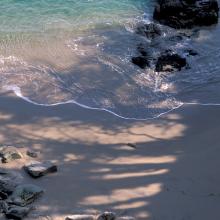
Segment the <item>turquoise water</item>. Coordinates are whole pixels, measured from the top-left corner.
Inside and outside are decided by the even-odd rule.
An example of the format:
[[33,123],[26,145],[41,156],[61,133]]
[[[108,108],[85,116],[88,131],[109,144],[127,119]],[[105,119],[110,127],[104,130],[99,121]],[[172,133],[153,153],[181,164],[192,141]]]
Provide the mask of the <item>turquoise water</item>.
[[[136,48],[139,43],[148,44],[150,48],[152,43],[135,33],[135,28],[138,23],[149,22],[152,17],[154,1],[148,0],[38,0],[1,0],[0,7],[0,90],[13,90],[21,98],[34,104],[47,105],[55,105],[69,103],[73,103],[87,108],[104,110],[124,118],[144,119],[157,117],[163,114],[181,106],[185,102],[205,101],[197,97],[202,93],[197,91],[196,95],[191,95],[195,88],[205,88],[207,82],[212,85],[219,82],[219,70],[220,52],[219,27],[198,31],[196,37],[190,40],[178,43],[174,45],[164,45],[159,41],[154,43],[157,48],[161,47],[178,51],[187,46],[197,50],[201,54],[197,58],[189,59],[192,68],[176,74],[167,75],[156,73],[151,69],[142,70],[130,63],[131,57],[137,54]],[[162,27],[166,34],[162,37],[172,36],[178,33],[166,27]]]
[[65,0],[1,0],[0,9],[1,12],[0,17],[0,27],[1,31],[10,32],[41,31],[46,31],[47,29],[60,28],[84,28],[90,26],[103,25],[108,23],[111,24],[118,24],[128,19],[136,16],[142,13],[144,8],[146,8],[146,1],[142,0],[120,0],[122,1],[114,0]]

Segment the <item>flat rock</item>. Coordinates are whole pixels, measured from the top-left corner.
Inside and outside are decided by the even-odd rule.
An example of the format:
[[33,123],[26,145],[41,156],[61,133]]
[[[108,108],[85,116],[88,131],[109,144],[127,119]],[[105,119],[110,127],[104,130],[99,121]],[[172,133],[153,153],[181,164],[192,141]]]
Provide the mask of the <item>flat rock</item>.
[[17,186],[12,194],[9,198],[9,203],[20,206],[22,206],[22,207],[32,203],[33,202],[44,192],[41,188],[35,185],[31,184],[24,184]]
[[31,162],[31,163],[24,166],[24,168],[27,172],[30,175],[35,178],[37,178],[45,175],[49,173],[52,173],[57,172],[57,166],[55,165],[51,162],[50,161],[40,162],[34,161],[36,162]]
[[177,29],[183,28],[190,29],[196,26],[207,26],[219,23],[218,22],[218,15],[219,9],[217,0],[159,0],[155,8],[153,18],[161,23]]
[[0,156],[3,163],[9,163],[9,162],[14,160],[21,159],[23,156],[22,155],[15,147],[11,146],[4,146],[0,148]]
[[95,220],[95,217],[92,215],[74,215],[66,217],[66,219],[64,220]]

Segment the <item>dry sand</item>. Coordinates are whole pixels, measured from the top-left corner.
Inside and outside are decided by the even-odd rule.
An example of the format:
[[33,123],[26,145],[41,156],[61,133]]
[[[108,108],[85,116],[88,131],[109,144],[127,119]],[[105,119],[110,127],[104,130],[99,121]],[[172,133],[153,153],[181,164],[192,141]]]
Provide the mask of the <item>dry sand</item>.
[[[135,217],[139,220],[220,220],[220,214],[220,116],[220,107],[202,106],[186,106],[172,112],[156,120],[141,121],[123,120],[108,113],[83,109],[71,104],[52,107],[35,106],[9,94],[0,94],[0,143],[19,147],[24,152],[28,149],[36,150],[41,152],[39,160],[51,160],[57,163],[59,167],[59,172],[37,179],[32,179],[23,171],[22,166],[31,159],[26,156],[24,159],[2,166],[20,173],[23,182],[37,184],[46,190],[44,196],[36,202],[37,208],[28,219],[35,219],[34,215],[42,215],[38,219],[60,220],[71,214],[86,213],[95,213],[106,210],[114,211],[120,215],[130,215]],[[137,149],[126,146],[126,143],[136,143]]]

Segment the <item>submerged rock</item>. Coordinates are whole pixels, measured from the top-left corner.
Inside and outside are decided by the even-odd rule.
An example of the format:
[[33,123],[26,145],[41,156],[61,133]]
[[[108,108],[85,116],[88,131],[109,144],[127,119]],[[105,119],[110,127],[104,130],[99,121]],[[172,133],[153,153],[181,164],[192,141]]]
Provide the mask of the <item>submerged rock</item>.
[[23,157],[21,153],[14,147],[10,146],[4,146],[0,148],[0,156],[2,160],[3,163],[7,163],[14,160],[21,159]]
[[147,57],[145,56],[136,56],[138,57],[133,57],[132,59],[132,63],[138,66],[142,69],[145,69],[148,65],[149,67],[149,61]]
[[16,187],[14,191],[10,197],[9,200],[10,203],[15,205],[22,206],[22,207],[32,203],[35,200],[44,192],[41,188],[35,185],[29,184],[24,184]]
[[150,24],[142,24],[137,27],[136,33],[146,37],[149,39],[154,39],[156,37],[161,36],[162,33],[161,30],[157,24],[153,23],[148,23]]
[[0,179],[0,197],[1,199],[5,199],[11,194],[12,194],[15,189],[17,185],[17,184],[13,182],[14,181]]
[[157,61],[155,70],[158,72],[167,72],[180,71],[181,69],[187,65],[186,58],[182,57],[176,53],[166,52],[160,56]]
[[27,172],[30,175],[35,178],[37,178],[45,175],[49,173],[52,173],[57,172],[57,166],[55,165],[51,162],[50,161],[40,162],[34,161],[36,162],[32,162],[29,164],[24,166],[24,168]]
[[184,28],[188,29],[197,26],[207,26],[215,24],[219,23],[218,22],[218,15],[219,9],[217,0],[159,0],[157,5],[154,11],[154,16],[153,14],[154,19],[160,22],[161,23],[177,29]]
[[105,212],[101,214],[97,217],[97,220],[116,220],[116,214],[112,212]]

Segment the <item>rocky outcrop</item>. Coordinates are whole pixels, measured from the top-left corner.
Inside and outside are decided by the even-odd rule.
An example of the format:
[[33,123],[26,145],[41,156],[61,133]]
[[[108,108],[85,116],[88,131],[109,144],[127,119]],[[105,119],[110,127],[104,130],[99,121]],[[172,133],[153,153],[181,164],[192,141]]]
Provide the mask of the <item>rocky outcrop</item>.
[[217,0],[159,0],[159,1],[155,8],[154,15],[153,14],[154,19],[160,22],[160,23],[177,29],[184,28],[188,29],[197,26],[207,26],[215,24],[218,22],[218,15],[219,9]]

